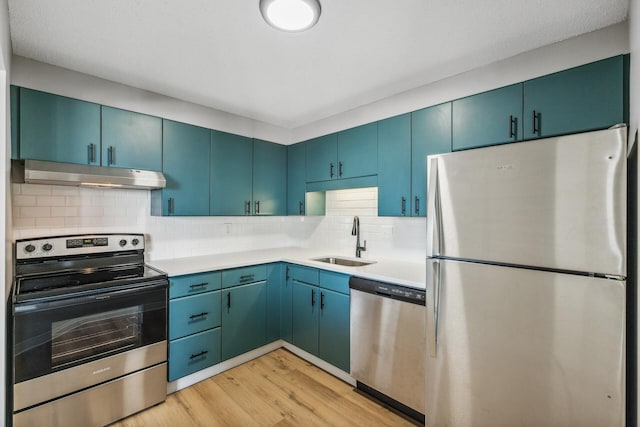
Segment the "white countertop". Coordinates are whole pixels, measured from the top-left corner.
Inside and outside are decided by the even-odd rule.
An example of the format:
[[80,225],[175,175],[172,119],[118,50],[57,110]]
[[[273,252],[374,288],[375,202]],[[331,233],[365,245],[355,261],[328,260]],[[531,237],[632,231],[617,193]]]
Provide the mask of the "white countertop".
[[351,257],[345,257],[340,255],[312,249],[289,247],[221,254],[150,261],[148,264],[165,272],[170,276],[175,276],[275,262],[286,262],[353,275],[374,280],[378,280],[421,289],[425,289],[425,262],[393,260],[377,258],[373,259],[363,258],[362,261],[375,261],[375,263],[359,267],[349,267],[310,260],[314,258],[336,256],[343,258],[356,259]]

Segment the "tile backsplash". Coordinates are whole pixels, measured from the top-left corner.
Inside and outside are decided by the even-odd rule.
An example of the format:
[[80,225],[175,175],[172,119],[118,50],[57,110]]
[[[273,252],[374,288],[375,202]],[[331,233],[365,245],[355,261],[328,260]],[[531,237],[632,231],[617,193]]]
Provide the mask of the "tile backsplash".
[[425,218],[394,218],[377,216],[377,188],[331,191],[326,193],[326,217],[150,217],[150,192],[141,190],[101,189],[48,185],[12,184],[14,239],[53,235],[104,232],[141,232],[147,234],[147,255],[150,260],[292,246],[311,247],[326,250],[328,254],[354,256],[356,237],[351,235],[353,216],[360,216],[361,241],[367,240],[367,251],[362,254],[363,258],[379,257],[418,260],[424,257],[426,241]]

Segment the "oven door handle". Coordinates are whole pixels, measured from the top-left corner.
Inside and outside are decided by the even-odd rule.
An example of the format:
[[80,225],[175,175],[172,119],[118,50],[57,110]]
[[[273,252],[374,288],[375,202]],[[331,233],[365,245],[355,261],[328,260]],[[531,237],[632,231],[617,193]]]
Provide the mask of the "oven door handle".
[[60,308],[93,302],[107,301],[113,298],[118,298],[138,294],[156,291],[160,289],[167,289],[167,280],[148,282],[143,285],[105,292],[71,296],[62,299],[44,300],[39,300],[27,301],[14,304],[14,314],[18,315],[56,308]]

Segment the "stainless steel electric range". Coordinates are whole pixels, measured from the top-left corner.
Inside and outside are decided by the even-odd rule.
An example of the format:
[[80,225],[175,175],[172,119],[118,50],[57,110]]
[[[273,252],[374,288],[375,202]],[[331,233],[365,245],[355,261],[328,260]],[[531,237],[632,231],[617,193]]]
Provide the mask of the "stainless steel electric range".
[[165,400],[166,396],[167,326],[167,275],[144,264],[145,241],[143,234],[93,234],[17,240],[14,247],[15,263],[15,278],[12,295],[12,329],[13,423],[15,427],[41,425],[58,426],[102,426]]

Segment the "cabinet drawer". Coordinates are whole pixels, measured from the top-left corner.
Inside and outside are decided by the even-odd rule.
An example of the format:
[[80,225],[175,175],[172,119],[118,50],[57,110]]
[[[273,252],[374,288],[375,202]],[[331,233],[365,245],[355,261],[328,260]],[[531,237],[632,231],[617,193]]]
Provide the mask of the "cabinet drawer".
[[203,273],[172,277],[169,278],[169,298],[175,298],[202,293],[210,291],[219,290],[221,286],[221,276],[220,272],[209,272]]
[[255,266],[246,267],[222,271],[222,287],[226,288],[234,286],[252,283],[266,280],[266,265],[259,265]]
[[185,297],[169,301],[169,339],[171,340],[206,330],[220,325],[221,318],[220,295],[220,291],[216,291],[203,294]]
[[294,280],[298,282],[304,283],[312,285],[318,285],[319,281],[319,271],[314,268],[303,267],[294,265],[289,265],[288,278]]
[[348,275],[333,272],[321,270],[319,280],[319,285],[323,288],[331,290],[345,294],[349,294],[349,280],[350,276]]
[[179,378],[216,364],[220,362],[221,350],[221,346],[220,328],[207,331],[169,342],[169,382]]

